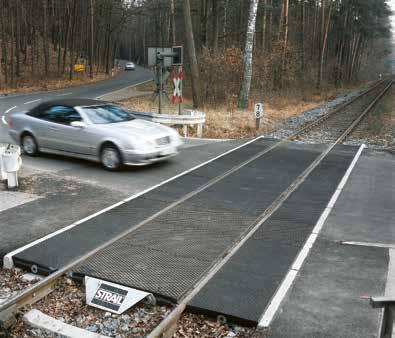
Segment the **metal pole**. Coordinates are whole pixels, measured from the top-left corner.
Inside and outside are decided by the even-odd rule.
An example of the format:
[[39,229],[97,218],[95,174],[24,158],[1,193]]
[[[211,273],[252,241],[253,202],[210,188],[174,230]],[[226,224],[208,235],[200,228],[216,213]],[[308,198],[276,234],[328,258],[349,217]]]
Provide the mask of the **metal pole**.
[[161,114],[162,114],[162,84],[163,66],[163,60],[161,60],[160,63],[160,65],[158,65],[159,74],[159,94],[158,113]]
[[[179,98],[179,105],[178,109],[179,111],[179,115],[182,115],[182,105],[181,98]],[[182,96],[182,80],[184,79],[181,79],[180,84],[180,90]],[[178,72],[182,72],[182,66],[180,66],[178,70]]]

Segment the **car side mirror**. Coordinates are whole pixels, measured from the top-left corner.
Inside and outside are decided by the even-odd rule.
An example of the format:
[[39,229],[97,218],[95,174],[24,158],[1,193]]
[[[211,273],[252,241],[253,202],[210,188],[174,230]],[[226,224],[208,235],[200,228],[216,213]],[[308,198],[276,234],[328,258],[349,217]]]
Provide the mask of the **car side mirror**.
[[86,124],[84,122],[80,121],[73,121],[69,124],[73,127],[80,128],[85,128],[86,126]]

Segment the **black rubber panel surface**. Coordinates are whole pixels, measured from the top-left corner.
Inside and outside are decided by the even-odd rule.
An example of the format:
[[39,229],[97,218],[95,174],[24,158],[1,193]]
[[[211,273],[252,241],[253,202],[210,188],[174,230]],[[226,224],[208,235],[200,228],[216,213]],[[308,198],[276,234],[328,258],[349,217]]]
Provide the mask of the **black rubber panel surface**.
[[208,164],[163,185],[145,194],[119,206],[80,224],[67,231],[61,233],[13,256],[14,264],[18,267],[30,268],[32,264],[37,265],[40,274],[48,274],[67,264],[143,221],[192,191],[207,183],[212,179],[218,176],[249,159],[258,153],[263,151],[279,141],[270,139],[258,139]]
[[282,281],[324,210],[355,155],[357,148],[351,147],[338,146],[328,155],[303,183],[230,259],[194,298],[189,305],[190,309],[215,315],[220,314],[226,315],[230,320],[248,325],[256,325],[269,303],[272,297]]
[[179,300],[250,228],[271,203],[312,163],[326,146],[287,144],[280,146],[219,181],[210,187],[173,208],[98,253],[83,263],[75,272],[86,274],[151,292],[171,300]]

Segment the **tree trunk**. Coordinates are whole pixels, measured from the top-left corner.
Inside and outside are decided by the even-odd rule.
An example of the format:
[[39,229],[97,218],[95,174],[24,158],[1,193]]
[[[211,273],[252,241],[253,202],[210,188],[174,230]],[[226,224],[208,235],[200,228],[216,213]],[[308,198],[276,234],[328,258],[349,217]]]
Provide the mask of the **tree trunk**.
[[57,40],[58,38],[57,45],[58,45],[57,50],[57,75],[60,76],[61,72],[61,62],[62,48],[63,36],[63,32],[61,28],[62,17],[61,14],[61,10],[59,9],[57,14],[58,18],[57,20],[58,24],[57,33]]
[[271,51],[272,47],[272,39],[273,21],[273,0],[270,0],[270,6],[269,19],[268,36],[269,36],[268,47],[269,51]]
[[280,41],[281,39],[283,27],[284,9],[284,2],[282,2],[281,5],[280,15],[279,18],[278,25],[277,40]]
[[263,8],[262,21],[261,42],[261,46],[262,52],[265,52],[266,42],[266,28],[267,4],[267,0],[263,0]]
[[319,71],[317,81],[317,88],[319,89],[321,85],[323,80],[324,64],[327,43],[330,24],[332,7],[332,2],[330,2],[328,10],[328,14],[325,23],[325,0],[322,0],[322,14],[323,26],[322,24],[323,31],[323,35],[321,47],[320,52],[320,58]]
[[[0,60],[1,60],[4,62],[4,70],[3,72],[2,66],[2,62],[0,61],[0,87],[1,87],[1,83],[2,75],[1,75],[4,71],[5,76],[6,74],[6,69],[7,61],[5,55],[6,51],[5,40],[5,20],[4,16],[6,15],[1,15],[0,18],[0,31],[1,45],[1,49]],[[6,76],[4,77],[4,81],[6,84]]]
[[[175,46],[176,42],[176,37],[175,18],[175,7],[174,0],[169,0],[170,18],[169,20],[171,28],[171,34],[169,34],[169,44],[172,44],[170,45]],[[170,37],[171,35],[171,39]]]
[[89,56],[90,69],[89,72],[90,78],[93,78],[93,66],[94,38],[94,7],[93,0],[90,0],[90,37]]
[[143,37],[142,41],[143,49],[143,65],[146,65],[147,63],[147,54],[146,56],[147,51],[146,34],[146,25],[144,17],[143,19],[143,25],[142,23],[143,29]]
[[356,38],[355,36],[355,41],[354,46],[352,50],[351,64],[350,67],[349,76],[349,80],[350,82],[353,78],[356,60],[357,56],[359,52],[361,39],[360,40],[361,36],[360,34],[357,34]]
[[106,74],[110,74],[110,60],[111,50],[110,52],[111,46],[111,34],[108,30],[107,35],[105,49],[105,68]]
[[207,44],[207,29],[208,9],[208,0],[201,0],[201,11],[200,15],[201,35],[201,46],[205,47]]
[[48,31],[48,17],[47,0],[42,0],[43,8],[43,50],[44,58],[45,74],[48,75],[49,69],[49,60]]
[[305,69],[305,19],[306,15],[305,4],[305,0],[302,0],[301,3],[301,68],[303,73]]
[[65,23],[64,46],[63,55],[62,72],[64,75],[66,67],[66,62],[68,47],[69,36],[69,32],[71,24],[71,13],[70,9],[69,2],[67,2],[66,14]]
[[342,71],[345,52],[345,47],[346,39],[345,39],[348,20],[348,11],[347,9],[344,18],[343,27],[343,31],[340,40],[340,46],[338,51],[338,55],[336,63],[336,68],[335,85],[338,86],[340,81],[342,81],[343,77]]
[[213,26],[213,53],[216,54],[217,54],[218,50],[219,30],[219,6],[220,0],[215,0],[212,2]]
[[34,28],[35,27],[32,27],[32,31],[31,36],[32,34],[31,41],[31,71],[33,78],[35,75],[35,69],[36,71],[35,62],[36,44],[36,32]]
[[74,56],[74,37],[76,22],[76,8],[77,0],[73,0],[73,9],[71,14],[72,20],[71,31],[70,42],[71,40],[70,49],[70,60],[69,58],[70,63],[69,76],[69,80],[72,80],[73,76]]
[[284,30],[283,49],[282,63],[283,73],[286,69],[286,67],[287,57],[286,59],[287,54],[288,42],[288,28],[289,30],[288,23],[289,19],[288,15],[289,9],[289,0],[284,0]]
[[223,40],[222,42],[226,49],[227,43],[226,37],[227,33],[227,22],[228,18],[227,11],[228,13],[229,0],[225,0],[224,9],[223,14],[224,12],[223,19]]
[[200,79],[200,74],[197,59],[194,38],[192,23],[191,13],[190,2],[189,0],[183,0],[183,12],[184,16],[185,28],[187,47],[191,72],[192,93],[193,99],[193,104],[195,108],[202,106],[202,89]]
[[16,48],[15,52],[16,58],[16,66],[15,71],[16,77],[20,77],[20,58],[21,46],[21,42],[20,25],[21,27],[20,20],[20,5],[19,0],[15,0],[15,44]]
[[11,44],[10,57],[10,67],[9,72],[10,70],[10,75],[11,85],[14,86],[14,65],[15,51],[14,44],[12,40],[12,39],[14,35],[14,25],[12,21],[12,19],[10,23],[11,29],[11,36],[10,40]]
[[[314,0],[314,4],[313,15],[314,16],[313,23],[313,32],[311,36],[311,51],[310,58],[311,60],[315,60],[316,52],[315,52],[317,48],[320,49],[320,45],[319,41],[321,40],[319,30],[319,0]],[[317,41],[318,43],[318,48],[317,45]]]
[[262,22],[261,41],[261,49],[263,53],[265,52],[266,40],[266,35],[267,17],[267,0],[264,0],[263,5],[263,11]]
[[248,107],[248,102],[250,91],[251,81],[252,77],[253,55],[252,56],[254,41],[254,36],[256,21],[257,10],[258,6],[259,0],[251,0],[250,3],[249,16],[247,29],[245,46],[243,62],[244,66],[244,73],[241,87],[240,92],[238,99],[238,107],[244,109]]

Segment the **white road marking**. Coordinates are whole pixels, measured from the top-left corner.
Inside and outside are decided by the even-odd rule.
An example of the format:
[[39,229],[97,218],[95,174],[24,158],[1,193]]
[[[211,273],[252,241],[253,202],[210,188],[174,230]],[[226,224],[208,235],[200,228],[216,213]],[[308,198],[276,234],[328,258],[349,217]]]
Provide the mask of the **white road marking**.
[[48,239],[51,238],[72,228],[97,216],[115,208],[132,200],[165,184],[191,172],[226,155],[243,147],[264,137],[260,136],[227,151],[215,157],[192,168],[185,171],[162,182],[129,197],[108,207],[101,210],[87,217],[75,222],[70,225],[56,231],[30,243],[11,252],[4,256],[3,261],[3,268],[13,268],[14,266],[12,257],[17,254]]
[[5,111],[3,117],[2,115],[2,119],[1,119],[4,124],[7,125],[6,116],[9,112],[17,107],[18,106],[14,106],[10,108]]
[[286,295],[291,288],[294,281],[304,262],[316,240],[325,222],[336,202],[359,158],[366,145],[362,144],[360,147],[349,167],[338,186],[326,208],[321,215],[312,232],[305,243],[287,274],[274,295],[271,300],[270,303],[263,314],[258,325],[260,327],[269,327],[275,315]]
[[69,93],[65,93],[56,95],[57,96],[65,96],[73,94],[70,92]]
[[41,99],[42,101],[41,97],[40,99],[38,99],[30,101],[24,103],[25,105],[40,101]]

